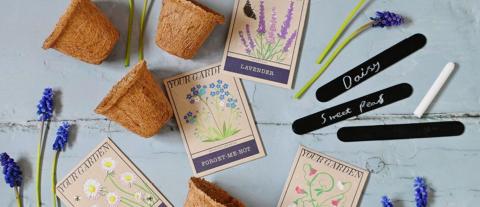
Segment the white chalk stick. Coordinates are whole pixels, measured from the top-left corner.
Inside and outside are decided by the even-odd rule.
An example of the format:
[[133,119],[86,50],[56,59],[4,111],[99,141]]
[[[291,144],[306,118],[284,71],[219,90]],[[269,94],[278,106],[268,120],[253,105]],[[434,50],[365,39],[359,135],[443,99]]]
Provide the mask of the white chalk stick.
[[451,62],[449,62],[444,68],[436,80],[427,93],[418,106],[414,112],[414,115],[419,118],[421,118],[441,89],[452,73],[455,67],[455,63]]

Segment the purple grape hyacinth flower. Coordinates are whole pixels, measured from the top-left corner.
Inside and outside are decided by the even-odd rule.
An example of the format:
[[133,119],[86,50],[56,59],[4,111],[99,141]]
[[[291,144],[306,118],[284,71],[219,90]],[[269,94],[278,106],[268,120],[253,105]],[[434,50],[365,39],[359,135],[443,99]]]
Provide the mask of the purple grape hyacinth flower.
[[268,33],[267,42],[270,44],[274,44],[276,37],[275,39],[277,28],[276,30],[277,18],[276,8],[274,6],[272,9],[272,13],[270,21],[270,27]]
[[57,151],[61,151],[65,150],[67,142],[68,142],[70,126],[71,125],[67,122],[63,122],[61,126],[58,128],[57,132],[56,136],[57,135],[53,145],[53,150]]
[[251,52],[251,51],[248,45],[247,44],[246,40],[245,39],[243,31],[239,31],[239,33],[240,39],[242,43],[245,48],[246,51],[249,55]]
[[249,44],[251,50],[254,50],[256,46],[254,41],[252,37],[252,35],[250,29],[250,25],[248,24],[246,24],[246,32],[248,40],[248,44]]
[[427,186],[425,181],[424,178],[418,177],[416,177],[414,181],[414,188],[416,204],[417,207],[426,207],[428,202],[428,197]]
[[14,160],[6,153],[2,153],[1,155],[0,153],[0,161],[1,165],[3,168],[3,172],[6,183],[12,188],[15,187],[19,187],[21,186],[23,181],[22,172],[20,168]]
[[405,21],[404,17],[395,13],[387,11],[382,12],[378,11],[377,11],[375,17],[370,17],[370,19],[374,21],[373,25],[371,26],[376,27],[382,27],[380,28],[387,27],[398,26],[404,23]]
[[261,35],[266,33],[266,29],[265,14],[265,9],[264,0],[260,0],[259,18],[259,23],[258,27],[257,32]]
[[386,196],[382,196],[381,201],[383,207],[394,207],[394,206],[391,200]]
[[54,93],[52,88],[45,88],[43,94],[43,95],[37,106],[37,114],[39,115],[39,119],[40,121],[44,121],[49,120],[52,116],[53,115],[54,103],[53,99]]
[[288,52],[293,43],[296,38],[297,34],[297,31],[294,31],[291,35],[290,37],[285,44],[283,50],[284,53]]
[[290,4],[287,13],[285,17],[285,19],[281,27],[281,30],[279,34],[278,35],[281,39],[285,39],[287,38],[289,27],[290,29],[292,18],[293,20],[294,2],[292,1],[290,1]]

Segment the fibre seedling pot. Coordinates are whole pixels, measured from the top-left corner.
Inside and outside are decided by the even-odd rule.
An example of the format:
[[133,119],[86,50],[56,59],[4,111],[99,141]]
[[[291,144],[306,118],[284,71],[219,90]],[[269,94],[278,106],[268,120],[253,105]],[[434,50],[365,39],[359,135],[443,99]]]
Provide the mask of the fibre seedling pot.
[[109,93],[96,108],[95,112],[101,114],[118,123],[133,132],[145,138],[151,137],[160,131],[161,128],[172,118],[173,112],[170,104],[167,98],[159,86],[154,80],[152,75],[148,69],[145,61],[141,61],[124,77],[111,89]]
[[243,203],[229,195],[227,192],[215,185],[201,178],[192,177],[189,182],[189,191],[186,202],[184,206],[187,207],[246,207]]
[[119,40],[119,33],[109,20],[96,5],[89,0],[72,0],[68,8],[55,27],[53,31],[43,44],[43,48],[46,49],[53,48],[65,54],[89,63],[95,64],[99,64],[109,56],[118,40]]
[[164,0],[157,28],[156,43],[159,47],[171,54],[186,59],[192,59],[211,33],[216,25],[225,23],[224,16],[200,4],[193,0]]

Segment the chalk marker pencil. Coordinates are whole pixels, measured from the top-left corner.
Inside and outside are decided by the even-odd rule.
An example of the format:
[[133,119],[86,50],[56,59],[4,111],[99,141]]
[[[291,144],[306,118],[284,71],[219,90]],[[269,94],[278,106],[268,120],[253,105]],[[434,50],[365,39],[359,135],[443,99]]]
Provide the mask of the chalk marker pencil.
[[441,89],[452,73],[455,67],[455,63],[451,62],[449,62],[444,68],[436,80],[427,93],[418,106],[414,112],[414,115],[418,117],[419,118],[421,118]]

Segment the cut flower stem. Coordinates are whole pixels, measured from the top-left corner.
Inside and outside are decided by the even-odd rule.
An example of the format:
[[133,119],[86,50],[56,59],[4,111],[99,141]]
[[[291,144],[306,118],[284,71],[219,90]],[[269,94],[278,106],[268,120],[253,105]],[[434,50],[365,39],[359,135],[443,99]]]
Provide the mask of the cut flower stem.
[[295,99],[300,99],[302,96],[313,84],[323,73],[330,65],[344,48],[349,43],[357,36],[368,29],[372,27],[373,21],[370,21],[366,24],[365,24],[351,34],[336,48],[334,52],[321,68],[315,73],[312,77],[294,96]]
[[37,203],[37,207],[40,207],[41,205],[41,171],[42,161],[43,151],[44,133],[45,121],[41,121],[41,128],[39,140],[37,147],[37,160],[36,179],[36,183]]
[[129,0],[129,12],[128,25],[128,29],[126,45],[125,54],[125,61],[124,66],[127,67],[130,65],[130,52],[131,38],[133,22],[134,14],[134,0]]
[[145,60],[144,59],[144,38],[145,26],[146,16],[147,12],[148,0],[144,0],[143,2],[143,6],[141,18],[140,27],[139,47],[139,61]]
[[52,184],[52,192],[53,198],[52,203],[53,201],[53,207],[56,207],[57,205],[56,187],[56,171],[58,160],[58,156],[59,158],[60,151],[56,151],[53,159],[52,170],[52,178],[51,176]]
[[365,4],[366,0],[361,0],[357,5],[349,14],[340,27],[334,36],[330,41],[327,46],[323,51],[316,61],[317,64],[321,64],[321,63],[328,54],[335,44],[339,38],[343,33],[346,28],[350,23],[357,13],[362,7]]

